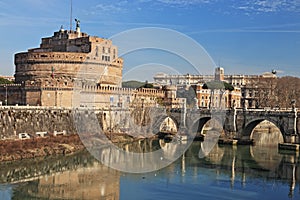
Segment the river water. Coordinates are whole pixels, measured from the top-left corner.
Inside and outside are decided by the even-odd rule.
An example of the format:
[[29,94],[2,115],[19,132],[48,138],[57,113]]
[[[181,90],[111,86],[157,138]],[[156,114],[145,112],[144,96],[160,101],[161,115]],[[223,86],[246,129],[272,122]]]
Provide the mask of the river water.
[[101,164],[86,151],[67,156],[57,156],[12,162],[0,164],[0,199],[70,199],[161,199],[165,200],[184,199],[222,199],[226,200],[233,199],[300,199],[300,165],[299,154],[288,152],[278,152],[277,146],[223,146],[216,144],[210,153],[205,158],[199,158],[199,151],[202,142],[193,142],[184,155],[167,167],[154,172],[139,174],[133,174],[116,171]]

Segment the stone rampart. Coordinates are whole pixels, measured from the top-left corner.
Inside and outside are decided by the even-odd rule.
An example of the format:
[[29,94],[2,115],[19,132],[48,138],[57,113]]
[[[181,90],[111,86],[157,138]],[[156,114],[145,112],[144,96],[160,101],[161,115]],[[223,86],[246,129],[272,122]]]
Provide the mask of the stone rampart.
[[68,109],[51,108],[41,107],[18,106],[10,107],[4,107],[0,107],[0,139],[13,139],[18,138],[18,133],[27,133],[33,136],[36,135],[36,132],[46,132],[53,133],[55,130],[60,132],[64,130],[68,133],[76,133],[73,123],[72,118],[72,110]]

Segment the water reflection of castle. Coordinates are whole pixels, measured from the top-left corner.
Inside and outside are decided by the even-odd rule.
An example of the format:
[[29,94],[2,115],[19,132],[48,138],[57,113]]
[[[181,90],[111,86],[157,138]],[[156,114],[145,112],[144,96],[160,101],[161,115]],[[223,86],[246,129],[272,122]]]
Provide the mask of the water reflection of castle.
[[98,163],[95,163],[95,165],[91,167],[85,168],[81,168],[75,171],[68,171],[61,173],[56,174],[49,176],[45,176],[39,179],[38,190],[39,191],[36,195],[37,197],[53,199],[87,199],[91,200],[95,199],[116,200],[120,199],[119,195],[120,185],[119,180],[119,176],[118,172],[110,169],[109,168]]
[[[26,182],[26,184],[19,184],[14,190],[12,199],[70,199],[91,200],[95,199],[112,200],[118,200],[120,197],[120,177],[119,172],[111,169],[99,163],[87,152],[82,152],[77,154],[64,157],[58,157],[48,158],[41,160],[28,160],[23,162],[26,167],[18,165],[10,164],[7,172],[5,167],[2,173],[9,174],[16,177],[10,177],[11,180],[17,180],[17,183],[21,182]],[[15,173],[10,173],[12,171]]]

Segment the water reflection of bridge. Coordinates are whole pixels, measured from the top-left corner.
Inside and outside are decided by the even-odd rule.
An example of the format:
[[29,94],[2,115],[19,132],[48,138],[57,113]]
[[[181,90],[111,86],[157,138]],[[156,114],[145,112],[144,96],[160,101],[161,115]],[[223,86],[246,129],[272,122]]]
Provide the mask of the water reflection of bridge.
[[[228,174],[231,178],[231,187],[234,187],[234,184],[238,177],[242,177],[240,181],[245,184],[248,178],[263,178],[266,180],[280,181],[284,183],[289,184],[290,188],[289,195],[292,195],[296,185],[296,183],[300,184],[300,160],[298,152],[293,154],[285,152],[279,152],[277,146],[269,147],[271,146],[224,146],[216,144],[208,153],[204,143],[205,142],[194,142],[179,160],[175,161],[181,166],[183,176],[187,168],[215,168],[219,174],[220,173]],[[172,158],[182,147],[180,143],[166,143],[162,140],[147,140],[148,144],[152,146],[152,150],[158,149],[157,144],[163,151],[163,157]],[[122,147],[127,151],[133,151],[143,153],[141,152],[149,151],[149,147],[145,149],[145,143],[136,143],[136,148],[128,148],[128,144],[126,144]],[[113,156],[114,152],[112,150],[109,155],[103,155],[104,157]],[[171,169],[175,174],[176,172],[173,167],[166,167]],[[147,161],[141,159],[142,165]],[[117,158],[110,160],[113,162],[117,160]],[[103,153],[107,153],[107,151],[103,151]],[[142,159],[143,154],[141,154]]]
[[197,154],[200,144],[194,143],[192,145],[186,153],[186,157],[190,157],[190,166],[215,168],[218,173],[223,173],[229,175],[231,178],[231,187],[234,187],[234,184],[237,178],[240,178],[239,182],[245,184],[248,178],[253,178],[262,177],[266,180],[273,180],[288,183],[290,187],[289,196],[293,195],[294,190],[297,183],[300,184],[300,159],[298,153],[292,154],[285,152],[278,152],[278,147],[256,146],[232,146],[234,147],[216,145],[208,155],[203,158],[199,158]]
[[[0,175],[2,183],[16,183],[25,182],[14,189],[15,199],[21,198],[24,199],[39,198],[74,199],[74,197],[79,197],[79,199],[97,199],[96,196],[106,199],[119,199],[120,181],[120,175],[119,173],[100,164],[87,152],[82,152],[78,154],[66,157],[55,157],[43,159],[13,162],[8,164],[1,164],[1,170]],[[281,154],[277,152],[277,148],[266,148],[258,146],[238,146],[236,147],[215,145],[211,151],[203,158],[203,143],[199,142],[194,142],[181,158],[166,168],[162,169],[160,175],[167,176],[178,172],[179,167],[182,171],[182,177],[189,170],[197,171],[201,172],[201,168],[213,168],[218,173],[228,175],[231,180],[231,186],[232,188],[237,180],[245,185],[248,179],[257,178],[269,180],[279,181],[290,185],[290,190],[286,193],[292,195],[296,185],[300,183],[300,162],[298,154]],[[162,149],[164,156],[173,156],[180,147],[180,143],[164,143],[163,141],[151,140],[145,141],[138,141],[131,144],[123,144],[119,146],[126,151],[143,152],[147,152]],[[114,152],[103,149],[102,154],[103,157],[113,157]],[[111,159],[112,162],[117,162],[119,158]]]

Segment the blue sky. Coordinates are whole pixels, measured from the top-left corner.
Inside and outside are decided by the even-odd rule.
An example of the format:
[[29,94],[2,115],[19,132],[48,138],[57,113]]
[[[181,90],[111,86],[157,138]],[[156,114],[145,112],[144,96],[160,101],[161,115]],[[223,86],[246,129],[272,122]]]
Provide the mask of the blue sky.
[[[238,1],[230,0],[138,0],[126,1],[103,0],[99,1],[93,0],[85,1],[73,0],[73,17],[81,19],[81,30],[89,34],[107,38],[126,30],[135,28],[152,27],[168,28],[184,34],[196,41],[207,51],[217,65],[224,67],[227,74],[258,74],[276,69],[283,75],[300,76],[300,0],[242,0]],[[14,75],[13,54],[38,46],[42,37],[50,36],[62,26],[69,29],[70,0],[53,0],[49,1],[41,0],[0,0],[0,74],[7,75]],[[131,64],[124,56],[126,66]],[[147,63],[143,65],[149,67]]]

